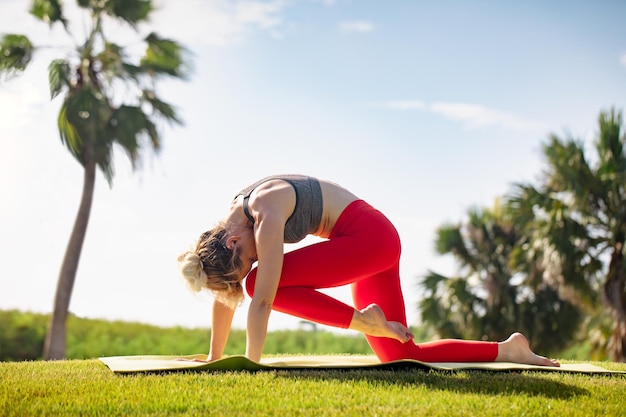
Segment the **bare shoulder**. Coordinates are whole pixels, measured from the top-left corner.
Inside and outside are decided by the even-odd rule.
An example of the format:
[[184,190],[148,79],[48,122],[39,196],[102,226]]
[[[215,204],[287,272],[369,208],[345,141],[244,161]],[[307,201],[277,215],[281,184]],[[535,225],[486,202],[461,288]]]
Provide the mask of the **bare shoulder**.
[[256,218],[267,216],[273,217],[277,216],[286,220],[294,210],[296,202],[296,194],[294,189],[288,182],[281,180],[270,180],[258,186],[251,194],[248,204],[251,214]]

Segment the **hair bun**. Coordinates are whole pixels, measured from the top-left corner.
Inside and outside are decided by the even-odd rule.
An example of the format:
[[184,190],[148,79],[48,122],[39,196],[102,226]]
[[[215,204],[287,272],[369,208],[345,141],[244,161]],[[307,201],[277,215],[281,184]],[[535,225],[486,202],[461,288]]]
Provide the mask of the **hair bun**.
[[187,284],[192,291],[197,292],[207,287],[207,276],[203,269],[203,264],[201,259],[196,252],[187,251],[177,257],[178,267]]

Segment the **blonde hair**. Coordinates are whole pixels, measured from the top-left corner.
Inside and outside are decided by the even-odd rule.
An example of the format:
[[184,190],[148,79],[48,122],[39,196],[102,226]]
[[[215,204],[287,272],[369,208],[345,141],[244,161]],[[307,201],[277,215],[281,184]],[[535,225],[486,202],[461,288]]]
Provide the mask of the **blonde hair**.
[[240,274],[242,263],[239,257],[240,248],[231,249],[227,248],[224,241],[227,231],[227,226],[224,222],[201,235],[193,251],[187,251],[179,255],[177,259],[179,269],[190,290],[196,292],[206,289],[211,290],[218,301],[233,308],[240,304],[244,297],[241,283]]

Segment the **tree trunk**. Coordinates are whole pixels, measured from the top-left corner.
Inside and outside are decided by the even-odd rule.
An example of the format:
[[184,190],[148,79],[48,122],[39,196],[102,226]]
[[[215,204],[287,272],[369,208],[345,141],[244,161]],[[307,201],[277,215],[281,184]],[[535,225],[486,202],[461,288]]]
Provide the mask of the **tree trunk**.
[[58,360],[65,358],[66,346],[66,322],[69,310],[70,301],[83,244],[85,237],[89,220],[95,185],[95,177],[96,165],[91,158],[86,158],[91,160],[84,165],[84,182],[80,206],[75,221],[62,264],[58,280],[53,310],[45,342],[43,356],[44,360]]
[[625,303],[626,277],[624,273],[623,265],[624,259],[622,242],[617,244],[611,257],[607,279],[604,285],[604,294],[612,313],[614,321],[613,328],[613,333],[608,348],[611,359],[617,362],[626,362],[626,307]]

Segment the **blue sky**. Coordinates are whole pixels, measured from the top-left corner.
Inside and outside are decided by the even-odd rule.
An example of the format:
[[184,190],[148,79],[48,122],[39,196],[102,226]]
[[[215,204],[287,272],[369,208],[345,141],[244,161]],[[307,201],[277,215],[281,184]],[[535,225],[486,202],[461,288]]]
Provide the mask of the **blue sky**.
[[[161,0],[151,26],[141,27],[142,34],[152,30],[182,42],[193,54],[193,73],[188,82],[164,82],[157,88],[163,98],[175,104],[186,125],[163,130],[164,148],[158,157],[147,155],[141,170],[133,173],[123,154],[117,156],[113,189],[98,175],[92,215],[70,309],[79,316],[134,320],[162,325],[209,326],[210,304],[189,294],[179,280],[175,259],[202,232],[222,218],[235,191],[263,176],[281,172],[304,173],[337,181],[382,210],[396,225],[403,240],[402,279],[410,324],[418,323],[416,279],[430,269],[453,274],[454,262],[433,252],[435,229],[445,222],[460,222],[471,206],[490,206],[516,182],[534,180],[543,169],[540,147],[552,132],[592,142],[599,112],[612,106],[623,110],[626,97],[626,3],[615,1],[578,2],[432,1],[285,0],[281,1]],[[56,124],[59,101],[49,102],[46,67],[50,59],[66,52],[43,49],[25,75],[0,84],[0,308],[50,312],[60,264],[78,205],[82,184],[82,170],[59,142]],[[28,33],[37,44],[72,45],[58,28],[52,31],[28,15],[24,1],[4,0],[0,5],[0,32]],[[273,312],[269,328],[297,327],[299,321]],[[236,327],[245,327],[245,304],[234,317]],[[128,44],[129,33],[119,29],[112,36]],[[329,292],[349,302],[348,289]]]

